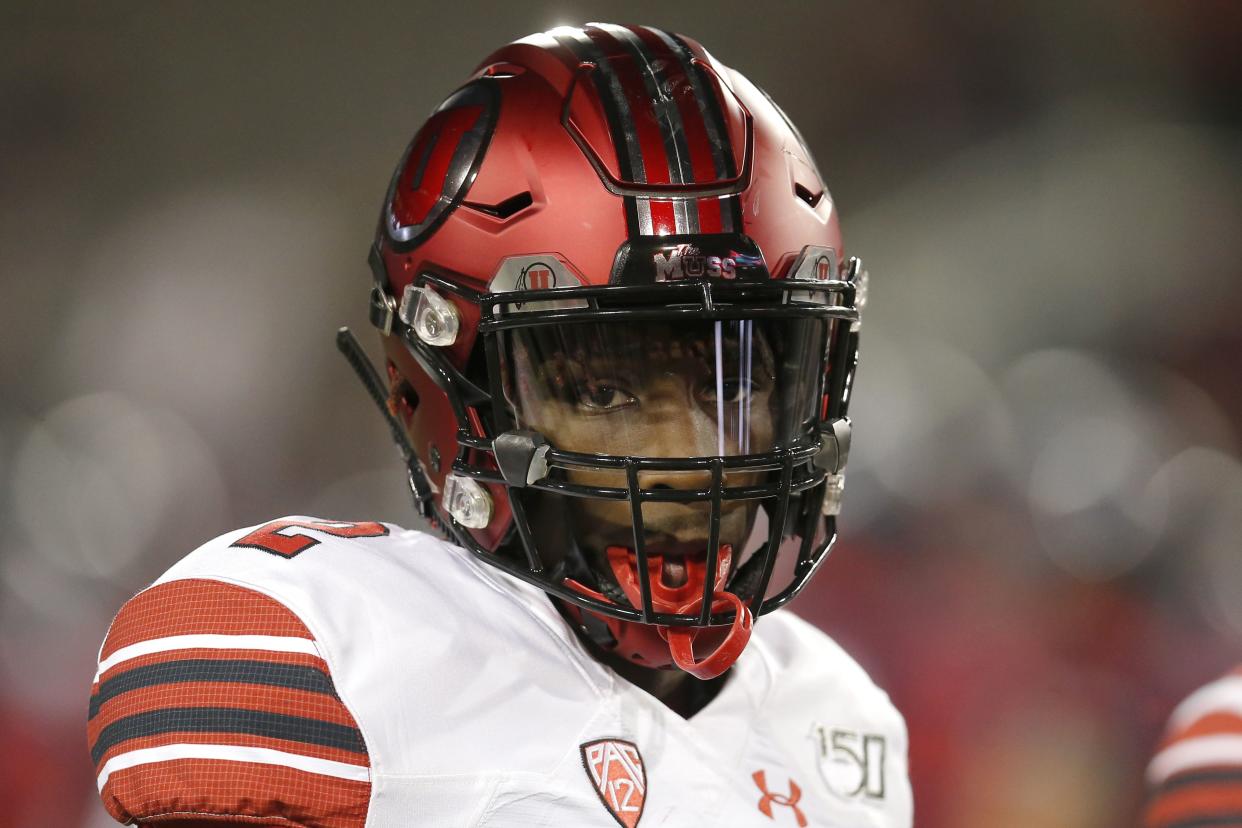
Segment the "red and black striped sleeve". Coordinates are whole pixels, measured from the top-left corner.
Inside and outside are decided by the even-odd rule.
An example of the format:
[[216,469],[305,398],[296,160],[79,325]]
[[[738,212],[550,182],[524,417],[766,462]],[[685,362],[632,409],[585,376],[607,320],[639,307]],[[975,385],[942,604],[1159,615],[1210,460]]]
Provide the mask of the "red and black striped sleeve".
[[116,820],[145,822],[230,821],[326,828],[360,828],[365,822],[370,794],[369,760],[361,731],[338,695],[326,663],[309,630],[295,614],[275,599],[245,588],[213,580],[193,579],[162,583],[139,594],[121,609],[104,642],[89,704],[88,743],[104,805]]
[[1166,734],[1148,768],[1147,774],[1151,792],[1144,819],[1144,828],[1242,828],[1242,666],[1230,674],[1199,689],[1179,705],[1172,715]]

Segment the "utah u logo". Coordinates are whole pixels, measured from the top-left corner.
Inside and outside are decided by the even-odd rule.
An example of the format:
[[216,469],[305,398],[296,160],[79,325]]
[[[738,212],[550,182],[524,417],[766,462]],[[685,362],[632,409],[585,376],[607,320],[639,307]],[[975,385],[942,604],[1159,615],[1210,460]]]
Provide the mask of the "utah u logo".
[[602,802],[619,824],[627,828],[635,828],[641,817],[645,799],[646,777],[642,758],[636,746],[628,741],[613,739],[602,739],[580,745],[584,766]]
[[545,267],[533,267],[526,272],[529,289],[536,290],[546,289],[550,287],[552,283],[552,274],[551,270]]
[[473,180],[471,173],[482,158],[495,123],[499,97],[485,81],[475,81],[451,95],[422,127],[407,148],[388,190],[384,221],[390,239],[397,244],[412,246],[419,243],[438,227],[447,214],[456,208]]
[[759,770],[751,775],[762,794],[757,806],[761,813],[771,819],[776,819],[772,809],[773,804],[792,809],[793,814],[799,828],[806,828],[808,820],[798,806],[802,793],[800,788],[790,777],[789,782],[789,791],[787,795],[768,791],[765,771]]
[[820,256],[815,263],[815,279],[819,281],[827,281],[831,275],[831,262],[829,258],[825,256]]
[[[512,289],[517,291],[532,290],[543,290],[558,286],[556,276],[550,265],[537,261],[523,267],[517,276]],[[520,309],[523,305],[517,303],[516,307]]]

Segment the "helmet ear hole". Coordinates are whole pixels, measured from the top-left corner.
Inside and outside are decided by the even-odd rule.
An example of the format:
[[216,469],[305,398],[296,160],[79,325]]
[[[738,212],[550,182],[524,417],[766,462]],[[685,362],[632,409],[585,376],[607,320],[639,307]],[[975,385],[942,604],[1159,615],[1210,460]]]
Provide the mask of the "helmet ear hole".
[[388,360],[385,364],[389,381],[389,397],[387,401],[387,406],[390,412],[408,426],[419,403],[419,396],[411,384],[400,373],[392,361]]

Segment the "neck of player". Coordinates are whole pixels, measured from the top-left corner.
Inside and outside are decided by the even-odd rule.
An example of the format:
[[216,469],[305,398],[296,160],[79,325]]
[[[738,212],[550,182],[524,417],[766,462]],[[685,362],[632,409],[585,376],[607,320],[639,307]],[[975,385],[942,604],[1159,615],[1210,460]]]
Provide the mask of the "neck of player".
[[718,694],[730,677],[731,670],[714,679],[703,681],[677,668],[659,669],[640,666],[603,649],[583,635],[579,634],[579,639],[594,658],[608,667],[620,677],[648,693],[683,718],[689,719],[709,704]]

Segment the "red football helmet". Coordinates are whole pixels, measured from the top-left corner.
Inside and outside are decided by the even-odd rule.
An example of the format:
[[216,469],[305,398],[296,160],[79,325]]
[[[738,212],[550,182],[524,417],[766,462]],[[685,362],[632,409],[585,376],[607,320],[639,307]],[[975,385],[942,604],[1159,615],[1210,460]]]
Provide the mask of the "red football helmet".
[[497,51],[429,117],[406,149],[387,192],[370,261],[375,276],[370,317],[383,336],[388,382],[383,382],[344,329],[338,341],[385,410],[406,460],[419,513],[479,558],[545,590],[590,642],[642,666],[680,668],[706,679],[724,672],[745,646],[753,618],[789,602],[821,564],[833,543],[850,433],[846,411],[855,362],[862,276],[857,258],[844,265],[837,213],[799,132],[767,95],[687,37],[647,27],[593,24],[532,35]]

